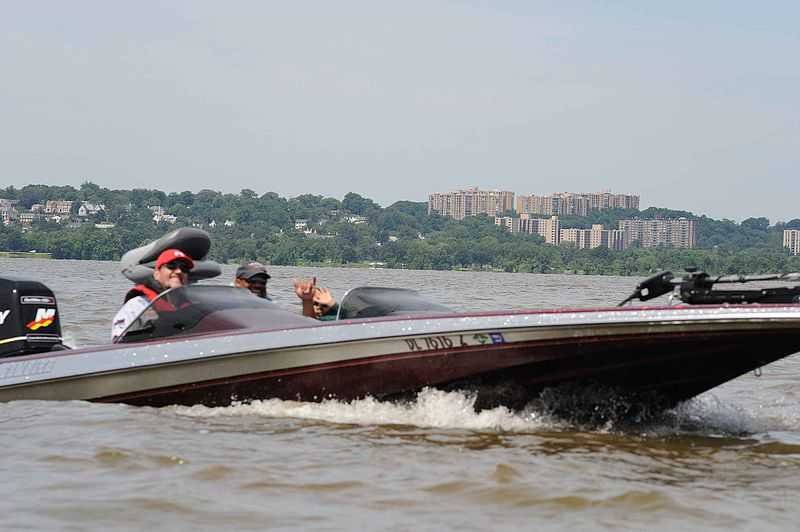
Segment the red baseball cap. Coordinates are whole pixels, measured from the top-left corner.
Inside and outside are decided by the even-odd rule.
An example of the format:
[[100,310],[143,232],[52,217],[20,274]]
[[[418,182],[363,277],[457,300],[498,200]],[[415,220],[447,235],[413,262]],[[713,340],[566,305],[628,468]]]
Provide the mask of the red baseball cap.
[[191,257],[186,254],[181,250],[170,248],[161,253],[158,258],[155,265],[156,269],[160,268],[165,264],[175,261],[184,261],[190,271],[194,266],[194,262]]

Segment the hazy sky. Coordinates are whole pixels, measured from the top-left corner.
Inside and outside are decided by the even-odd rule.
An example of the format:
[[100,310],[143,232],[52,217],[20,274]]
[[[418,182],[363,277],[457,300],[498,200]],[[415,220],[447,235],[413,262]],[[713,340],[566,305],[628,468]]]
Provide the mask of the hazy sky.
[[401,199],[425,201],[428,193],[474,186],[540,194],[605,190],[641,194],[642,206],[667,206],[719,218],[769,217],[772,222],[800,217],[800,1],[590,1],[279,1],[0,1],[0,185],[96,183],[111,188],[149,187],[171,191],[212,189],[235,193],[244,188],[290,196],[308,192],[338,197],[352,190],[386,205]]

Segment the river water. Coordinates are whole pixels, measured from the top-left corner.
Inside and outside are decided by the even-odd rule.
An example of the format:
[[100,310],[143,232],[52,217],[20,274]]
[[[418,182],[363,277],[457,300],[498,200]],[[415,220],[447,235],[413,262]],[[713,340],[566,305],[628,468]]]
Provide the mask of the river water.
[[[797,530],[800,517],[796,498],[800,483],[800,355],[763,368],[763,376],[745,375],[667,413],[659,420],[638,425],[586,427],[533,410],[518,412],[497,409],[476,413],[468,396],[426,389],[411,403],[393,404],[366,399],[347,404],[266,401],[224,408],[186,407],[146,408],[79,402],[16,402],[1,404],[0,527],[5,530],[140,530],[150,528],[170,530],[516,530],[520,529]],[[315,275],[338,296],[353,285],[380,285],[416,288],[457,310],[612,305],[625,297],[639,280],[630,278],[556,275],[271,267],[270,293],[277,302],[300,311],[290,286],[292,278]],[[67,342],[80,347],[108,341],[109,321],[129,284],[113,262],[0,259],[0,275],[22,276],[43,281],[56,292]],[[218,282],[228,282],[234,273],[231,265]]]

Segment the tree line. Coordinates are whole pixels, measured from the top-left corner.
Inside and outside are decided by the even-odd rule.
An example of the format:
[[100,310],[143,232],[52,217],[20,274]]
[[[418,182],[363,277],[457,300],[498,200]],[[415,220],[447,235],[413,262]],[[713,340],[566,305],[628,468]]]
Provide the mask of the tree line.
[[[271,192],[261,195],[247,189],[233,195],[210,190],[174,193],[146,189],[112,190],[86,182],[78,188],[67,186],[28,185],[24,187],[0,189],[0,198],[19,200],[20,207],[28,209],[35,204],[58,199],[75,200],[74,211],[82,200],[107,206],[85,223],[56,224],[40,221],[25,229],[17,225],[0,226],[0,250],[50,252],[55,258],[109,260],[118,260],[123,253],[180,226],[200,226],[213,237],[210,258],[223,262],[253,259],[280,265],[337,265],[379,263],[391,268],[432,269],[479,269],[518,272],[642,275],[665,269],[679,271],[690,265],[715,274],[732,273],[747,274],[777,271],[800,271],[800,257],[791,257],[782,247],[782,229],[800,228],[800,219],[772,225],[766,217],[750,218],[740,223],[729,220],[717,220],[683,211],[660,208],[596,211],[585,217],[561,217],[562,227],[587,228],[598,222],[609,228],[616,227],[618,220],[632,217],[695,218],[698,222],[698,249],[635,248],[619,251],[604,248],[578,249],[571,245],[549,246],[537,235],[512,234],[495,225],[490,217],[473,217],[458,221],[428,214],[425,202],[399,201],[385,208],[351,191],[342,200],[309,194],[287,199]],[[159,206],[177,218],[176,224],[154,223],[150,206]],[[347,219],[353,216],[364,216],[368,223],[355,224]],[[114,223],[114,229],[95,228],[97,222]],[[305,220],[305,228],[295,229],[296,220]]]

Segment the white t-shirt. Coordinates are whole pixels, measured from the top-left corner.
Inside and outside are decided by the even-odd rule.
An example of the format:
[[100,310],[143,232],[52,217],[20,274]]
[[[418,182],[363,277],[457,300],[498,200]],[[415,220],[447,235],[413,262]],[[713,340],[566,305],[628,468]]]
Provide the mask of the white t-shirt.
[[112,322],[112,327],[111,331],[112,341],[122,334],[125,330],[141,313],[151,302],[145,296],[137,296],[127,301],[120,309],[115,316]]

